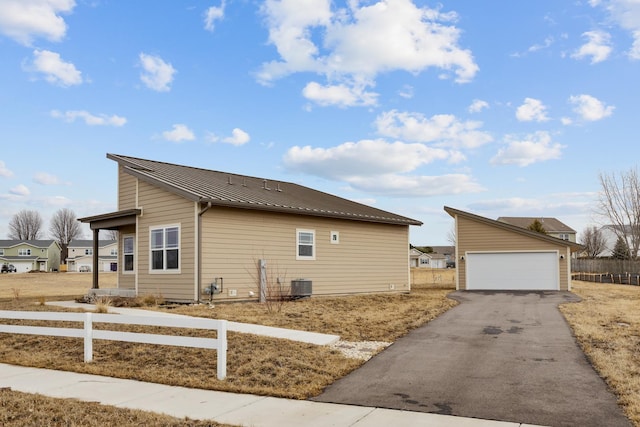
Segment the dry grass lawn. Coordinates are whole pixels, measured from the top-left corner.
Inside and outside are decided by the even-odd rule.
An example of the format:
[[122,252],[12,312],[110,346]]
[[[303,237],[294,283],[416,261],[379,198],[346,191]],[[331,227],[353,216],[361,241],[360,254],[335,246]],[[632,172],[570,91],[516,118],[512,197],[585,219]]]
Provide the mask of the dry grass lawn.
[[[92,273],[6,273],[0,275],[0,299],[24,298],[69,299],[86,294],[88,289],[92,287]],[[117,278],[115,273],[99,273],[99,282],[101,287],[115,287]]]
[[[215,374],[216,356],[215,351],[128,343],[98,341],[94,342],[94,362],[87,364],[83,363],[82,341],[78,339],[0,334],[0,362],[12,364],[81,372],[198,388],[303,399],[320,394],[325,387],[362,364],[361,360],[346,357],[338,351],[330,348],[246,334],[228,333],[229,343],[227,377],[226,381],[218,381]],[[315,298],[283,303],[276,312],[268,311],[265,305],[254,303],[216,304],[212,309],[205,305],[173,307],[172,312],[336,334],[349,341],[394,341],[412,329],[431,320],[457,303],[445,297],[452,289],[430,289],[426,284],[407,294],[369,295],[328,298]],[[0,310],[56,310],[52,307],[42,305],[43,299],[61,299],[49,290],[59,287],[70,290],[72,273],[12,275],[44,279],[49,278],[51,283],[32,286],[25,278],[24,289],[30,288],[37,296],[27,298],[27,293],[10,291],[20,283],[16,280],[0,282],[0,291],[11,296],[0,302]],[[81,296],[90,285],[91,275],[79,275],[88,281],[75,283]],[[61,405],[59,418],[69,412],[65,408],[68,403],[50,403],[51,408]],[[0,419],[16,415],[0,404]],[[146,423],[130,422],[119,425],[141,425]],[[201,335],[208,332],[195,331],[188,333]],[[56,284],[56,279],[64,279],[65,284]],[[142,327],[130,328],[137,331],[148,330]],[[76,425],[93,425],[77,421]],[[47,289],[38,294],[39,286]],[[59,425],[74,425],[62,421]]]
[[573,291],[583,299],[580,303],[563,304],[560,308],[572,328],[577,339],[593,366],[616,394],[627,416],[636,426],[640,426],[640,287],[635,286],[603,284],[573,281]]

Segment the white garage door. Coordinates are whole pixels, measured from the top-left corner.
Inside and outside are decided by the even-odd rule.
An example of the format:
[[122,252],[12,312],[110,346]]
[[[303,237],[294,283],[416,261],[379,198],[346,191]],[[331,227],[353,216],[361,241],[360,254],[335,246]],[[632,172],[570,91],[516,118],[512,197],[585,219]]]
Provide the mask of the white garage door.
[[12,264],[16,267],[17,272],[22,273],[31,271],[33,267],[33,263],[31,262],[9,261],[11,262],[7,262],[8,264]]
[[559,290],[559,269],[558,252],[507,252],[503,253],[467,253],[466,260],[467,289],[472,290]]

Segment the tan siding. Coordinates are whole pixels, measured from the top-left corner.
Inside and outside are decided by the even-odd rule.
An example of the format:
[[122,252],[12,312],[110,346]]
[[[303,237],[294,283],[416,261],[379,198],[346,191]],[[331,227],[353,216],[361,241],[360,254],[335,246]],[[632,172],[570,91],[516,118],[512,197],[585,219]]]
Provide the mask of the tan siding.
[[553,250],[565,255],[565,259],[560,261],[560,290],[566,290],[570,287],[568,273],[570,252],[565,246],[547,242],[479,222],[457,216],[457,231],[458,277],[459,289],[466,290],[466,274],[464,261],[460,262],[460,256],[464,256],[468,252],[481,251],[485,252],[498,251],[530,251]]
[[118,171],[118,210],[132,209],[136,208],[136,178],[124,172],[122,166],[118,166]]
[[[142,209],[142,214],[138,219],[138,232],[137,236],[138,258],[137,266],[138,270],[138,295],[150,294],[162,295],[165,299],[194,301],[195,229],[195,203],[139,180],[138,187],[138,208]],[[180,273],[149,273],[149,227],[164,226],[169,225],[180,225]]]
[[[392,283],[397,291],[408,291],[408,226],[399,226],[264,212],[213,207],[203,215],[203,262],[202,285],[209,283],[216,277],[222,277],[224,281],[224,293],[215,298],[228,298],[228,290],[236,289],[238,298],[247,299],[251,290],[258,296],[258,259],[267,259],[269,277],[274,283],[277,277],[282,277],[287,285],[292,279],[303,278],[312,280],[313,294],[320,295],[377,292],[388,292]],[[296,229],[315,230],[316,260],[296,260]],[[330,239],[332,230],[339,232],[340,244],[331,244]]]

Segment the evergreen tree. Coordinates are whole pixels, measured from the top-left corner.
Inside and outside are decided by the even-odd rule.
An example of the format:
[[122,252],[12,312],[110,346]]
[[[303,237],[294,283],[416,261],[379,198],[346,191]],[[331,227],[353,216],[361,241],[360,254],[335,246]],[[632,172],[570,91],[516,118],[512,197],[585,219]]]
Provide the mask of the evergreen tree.
[[543,234],[547,235],[547,231],[544,228],[542,222],[537,219],[535,219],[528,227],[527,229],[531,231],[537,232]]
[[619,236],[613,249],[612,256],[613,259],[625,260],[630,259],[630,254],[628,245],[626,241]]

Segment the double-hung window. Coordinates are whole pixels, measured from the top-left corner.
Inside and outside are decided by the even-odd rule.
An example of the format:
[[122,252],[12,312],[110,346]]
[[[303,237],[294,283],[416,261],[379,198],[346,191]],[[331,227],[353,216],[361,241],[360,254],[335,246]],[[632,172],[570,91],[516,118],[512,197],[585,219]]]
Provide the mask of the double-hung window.
[[123,236],[123,251],[124,267],[123,271],[129,273],[134,271],[134,236]]
[[21,248],[19,249],[18,250],[18,256],[30,256],[31,254],[31,249],[27,249]]
[[150,270],[155,272],[166,271],[174,271],[179,270],[180,230],[178,226],[169,226],[165,227],[150,228]]
[[93,253],[93,249],[85,249],[85,255],[92,255]]
[[315,230],[305,230],[300,229],[296,230],[297,240],[297,245],[296,260],[315,260]]

